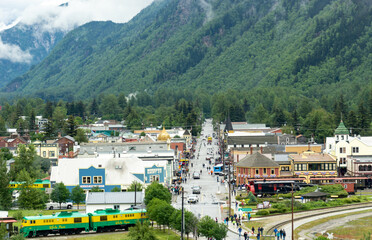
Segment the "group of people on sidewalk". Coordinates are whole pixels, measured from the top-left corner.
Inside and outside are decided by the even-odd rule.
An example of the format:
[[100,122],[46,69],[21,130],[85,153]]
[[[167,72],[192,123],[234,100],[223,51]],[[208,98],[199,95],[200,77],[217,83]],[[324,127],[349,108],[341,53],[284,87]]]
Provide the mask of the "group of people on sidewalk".
[[[255,229],[256,228],[252,227],[252,232],[249,232],[245,231],[243,235],[244,239],[245,240],[249,240],[249,237],[252,236],[256,236],[257,240],[261,240],[259,239],[263,236],[263,232],[264,228],[262,227],[258,227],[256,235],[255,233]],[[240,239],[242,231],[242,229],[240,226],[238,229],[239,236],[239,240]]]
[[275,228],[274,231],[275,236],[277,240],[285,240],[286,234],[285,230],[283,229],[281,229],[279,230]]

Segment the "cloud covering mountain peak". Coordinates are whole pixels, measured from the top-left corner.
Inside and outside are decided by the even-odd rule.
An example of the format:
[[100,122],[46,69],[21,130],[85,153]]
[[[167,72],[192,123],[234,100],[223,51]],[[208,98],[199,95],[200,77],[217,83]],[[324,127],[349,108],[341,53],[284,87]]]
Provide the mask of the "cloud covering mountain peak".
[[[151,4],[153,0],[70,0],[67,5],[65,0],[0,0],[0,38],[3,30],[8,29],[16,25],[39,25],[38,29],[42,32],[67,32],[79,26],[92,21],[112,21],[118,23],[124,23],[130,20],[144,8]],[[4,43],[0,41],[0,59],[6,59],[15,62],[22,61],[28,63],[32,57],[27,49],[23,50],[19,47],[13,44],[8,43]]]

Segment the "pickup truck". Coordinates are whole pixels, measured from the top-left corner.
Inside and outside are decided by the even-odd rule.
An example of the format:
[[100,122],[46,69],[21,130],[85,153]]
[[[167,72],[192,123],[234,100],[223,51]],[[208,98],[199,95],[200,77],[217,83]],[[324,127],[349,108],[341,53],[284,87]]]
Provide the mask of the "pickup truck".
[[72,209],[73,205],[73,203],[71,202],[62,203],[60,207],[60,204],[58,203],[54,202],[50,202],[46,204],[46,208],[50,210],[56,209],[60,209],[61,206],[61,209]]

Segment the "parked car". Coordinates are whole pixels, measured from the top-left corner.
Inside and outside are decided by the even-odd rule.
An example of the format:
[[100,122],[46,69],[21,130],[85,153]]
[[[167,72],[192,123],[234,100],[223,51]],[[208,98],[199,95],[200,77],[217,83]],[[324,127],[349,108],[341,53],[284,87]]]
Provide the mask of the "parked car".
[[73,205],[73,203],[71,202],[62,203],[61,205],[58,203],[54,202],[50,202],[46,204],[46,208],[50,210],[57,209],[72,209]]
[[193,175],[193,179],[200,179],[200,173],[196,172],[194,172]]
[[192,189],[192,193],[195,194],[200,194],[201,188],[200,186],[193,186]]
[[196,203],[200,200],[199,199],[196,195],[189,195],[187,200],[189,204],[190,203]]

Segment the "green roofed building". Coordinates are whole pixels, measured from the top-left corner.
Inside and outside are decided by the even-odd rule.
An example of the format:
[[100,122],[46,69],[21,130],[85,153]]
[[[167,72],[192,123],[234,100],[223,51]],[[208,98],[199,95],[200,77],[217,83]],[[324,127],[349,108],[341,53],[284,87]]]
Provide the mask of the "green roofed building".
[[349,135],[349,131],[344,124],[342,120],[341,121],[338,127],[335,131],[335,135]]

